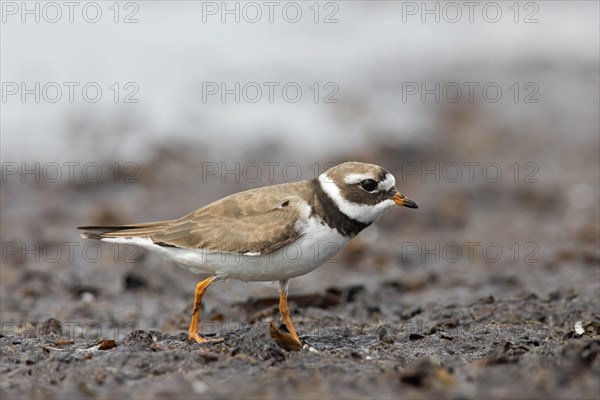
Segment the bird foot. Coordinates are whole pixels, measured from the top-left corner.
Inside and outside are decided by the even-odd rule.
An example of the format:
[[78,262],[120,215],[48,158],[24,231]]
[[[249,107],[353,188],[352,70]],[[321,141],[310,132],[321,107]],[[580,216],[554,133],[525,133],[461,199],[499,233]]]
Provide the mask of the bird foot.
[[300,351],[302,348],[302,344],[298,338],[293,336],[289,331],[288,327],[284,324],[282,324],[278,327],[271,322],[269,328],[271,336],[278,345],[287,351]]
[[195,334],[191,334],[188,336],[188,340],[190,343],[194,341],[197,343],[211,343],[215,344],[222,343],[224,342],[224,338],[221,338],[207,339],[201,336],[197,333]]

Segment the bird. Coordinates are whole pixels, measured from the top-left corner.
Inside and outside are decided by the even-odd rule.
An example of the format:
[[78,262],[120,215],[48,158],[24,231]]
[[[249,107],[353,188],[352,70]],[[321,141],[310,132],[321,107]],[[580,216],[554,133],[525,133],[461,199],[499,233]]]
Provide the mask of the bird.
[[84,231],[81,236],[87,239],[97,239],[105,242],[137,245],[197,274],[207,274],[208,278],[196,283],[192,315],[188,331],[188,341],[202,343],[219,340],[203,338],[198,331],[202,298],[207,288],[218,281],[228,279],[247,281],[271,281],[279,283],[279,309],[283,322],[279,327],[270,323],[270,335],[285,350],[301,350],[302,344],[292,322],[287,298],[290,279],[310,273],[333,256],[353,238],[396,206],[418,208],[417,203],[397,191],[395,176],[379,165],[350,161],[333,166],[313,179],[266,186],[232,194],[189,213],[178,219],[136,224],[105,226],[83,226],[76,228]]

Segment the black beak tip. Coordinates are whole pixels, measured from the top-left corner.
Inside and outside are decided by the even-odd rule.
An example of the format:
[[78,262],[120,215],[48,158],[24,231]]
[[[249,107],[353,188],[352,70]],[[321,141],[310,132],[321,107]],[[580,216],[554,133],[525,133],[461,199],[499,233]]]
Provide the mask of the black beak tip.
[[406,198],[404,205],[404,206],[410,208],[417,209],[419,208],[417,204],[413,200],[407,199]]

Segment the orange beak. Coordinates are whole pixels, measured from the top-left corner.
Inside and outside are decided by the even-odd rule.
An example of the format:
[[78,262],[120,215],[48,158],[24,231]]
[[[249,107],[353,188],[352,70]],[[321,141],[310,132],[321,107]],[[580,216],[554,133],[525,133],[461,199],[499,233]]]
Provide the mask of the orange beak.
[[412,200],[406,197],[399,192],[396,192],[392,198],[391,198],[397,205],[406,207],[411,208],[418,208],[417,204]]

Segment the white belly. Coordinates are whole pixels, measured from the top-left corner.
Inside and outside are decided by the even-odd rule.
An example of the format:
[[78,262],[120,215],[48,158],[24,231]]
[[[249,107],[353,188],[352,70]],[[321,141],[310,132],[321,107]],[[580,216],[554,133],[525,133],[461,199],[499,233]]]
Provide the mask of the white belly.
[[312,219],[302,226],[302,235],[294,242],[270,254],[265,255],[224,253],[209,252],[201,249],[185,249],[155,245],[149,238],[106,238],[101,240],[108,242],[134,244],[147,249],[195,273],[201,273],[216,275],[218,279],[234,279],[246,281],[275,281],[293,278],[309,273],[333,256],[350,240],[316,219]]

